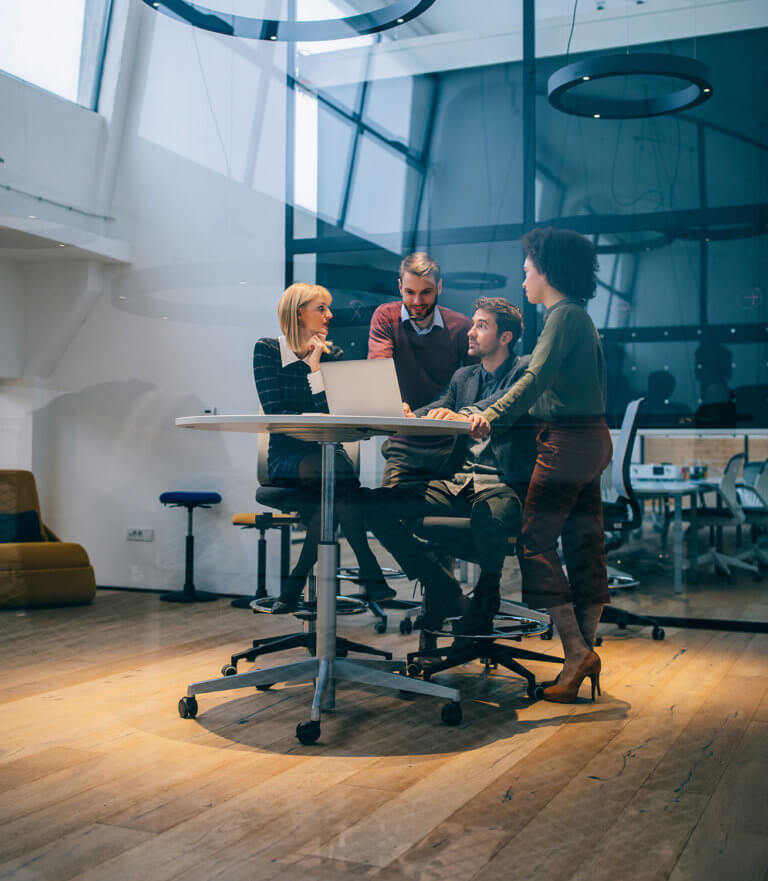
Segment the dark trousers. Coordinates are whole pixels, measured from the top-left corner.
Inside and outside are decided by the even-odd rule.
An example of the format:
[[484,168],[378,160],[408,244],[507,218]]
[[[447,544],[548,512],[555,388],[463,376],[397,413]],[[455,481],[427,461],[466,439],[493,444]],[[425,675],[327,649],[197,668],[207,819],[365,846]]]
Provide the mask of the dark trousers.
[[425,554],[423,543],[413,535],[411,523],[426,516],[470,516],[476,555],[481,568],[481,576],[500,576],[506,552],[508,535],[516,535],[520,527],[521,507],[520,496],[513,487],[500,482],[475,491],[471,483],[458,494],[442,479],[424,483],[401,484],[372,491],[367,498],[366,513],[368,525],[385,548],[392,554],[409,577],[421,580],[428,591],[434,585],[442,585],[444,593],[459,593],[459,583],[452,579],[455,589],[446,584],[446,576],[435,561]]
[[[610,602],[607,579],[600,476],[611,460],[612,446],[606,423],[602,421],[572,425],[540,424],[537,439],[537,458],[524,505],[519,552],[524,601],[533,608],[549,608],[571,602],[580,607]],[[563,572],[556,546],[561,535],[568,578]]]

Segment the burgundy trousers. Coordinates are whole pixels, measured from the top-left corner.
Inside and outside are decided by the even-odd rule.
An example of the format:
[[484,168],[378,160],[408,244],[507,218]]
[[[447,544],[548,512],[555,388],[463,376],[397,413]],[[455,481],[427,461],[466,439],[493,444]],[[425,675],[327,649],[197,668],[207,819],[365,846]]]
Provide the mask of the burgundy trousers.
[[[607,579],[600,476],[611,460],[612,446],[609,431],[603,420],[571,424],[540,423],[537,438],[537,459],[524,503],[519,551],[524,601],[532,608],[546,609],[571,602],[580,607],[610,602]],[[561,535],[567,574],[566,578],[557,551],[557,540]]]

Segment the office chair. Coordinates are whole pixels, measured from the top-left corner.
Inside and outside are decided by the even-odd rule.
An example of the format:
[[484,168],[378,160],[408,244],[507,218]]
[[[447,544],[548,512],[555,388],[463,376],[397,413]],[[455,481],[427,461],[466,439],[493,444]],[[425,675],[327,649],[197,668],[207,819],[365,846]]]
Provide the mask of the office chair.
[[[736,580],[730,568],[744,569],[759,577],[760,573],[757,565],[748,563],[736,556],[727,555],[722,552],[722,527],[743,525],[746,520],[736,487],[738,474],[745,457],[744,452],[731,456],[719,481],[702,488],[702,492],[714,492],[716,496],[716,506],[709,506],[705,504],[697,508],[696,517],[697,528],[710,528],[710,546],[707,552],[696,559],[690,561],[690,566],[710,565],[713,572],[718,570],[724,573],[729,584],[733,584]],[[683,511],[683,517],[691,523],[691,511]]]
[[751,545],[736,555],[738,559],[748,561],[760,568],[768,565],[768,509],[768,459],[763,462],[754,462],[746,463],[743,468],[743,482],[736,485],[736,489],[745,518],[746,525],[751,526]]
[[[494,619],[494,630],[489,634],[463,635],[441,649],[437,644],[437,638],[457,636],[450,630],[430,631],[432,645],[407,654],[405,673],[428,680],[437,673],[476,660],[484,664],[486,670],[495,669],[499,664],[527,680],[527,695],[532,699],[539,695],[535,677],[520,661],[540,661],[546,663],[563,663],[562,659],[545,654],[526,650],[505,644],[510,641],[520,642],[523,637],[537,635],[552,636],[552,626],[548,614],[502,599],[501,609]],[[459,559],[474,563],[478,562],[469,517],[429,516],[420,519],[415,525],[414,530],[417,536],[425,540],[433,550],[450,554]],[[509,537],[505,556],[516,556],[516,538]],[[443,708],[444,715],[459,712],[452,704]],[[443,719],[457,725],[457,720]]]
[[[261,432],[258,437],[257,473],[260,485],[256,492],[256,500],[264,506],[274,508],[286,513],[296,514],[301,522],[305,524],[314,516],[319,507],[317,495],[299,488],[270,486],[267,464],[268,457],[269,435]],[[389,622],[386,610],[407,610],[420,606],[417,602],[395,598],[385,599],[376,599],[364,592],[341,595],[338,600],[356,601],[361,611],[370,610],[375,617],[374,630],[378,633],[385,633]],[[359,573],[356,567],[342,567],[338,573],[339,578],[360,585]],[[359,442],[343,444],[344,448],[352,461],[355,470],[359,473]],[[403,578],[404,574],[398,570],[384,569],[382,574],[389,580]],[[344,605],[340,608],[348,608]]]
[[[638,412],[644,398],[638,398],[627,405],[618,437],[615,444],[611,466],[611,474],[613,486],[618,498],[612,501],[603,501],[604,530],[615,536],[606,549],[614,549],[624,544],[628,539],[631,532],[639,527],[642,521],[642,509],[636,496],[632,489],[630,475],[630,463],[636,435]],[[664,640],[665,630],[655,619],[618,608],[611,604],[604,607],[600,622],[615,624],[622,630],[629,625],[651,626],[653,640]],[[625,583],[614,588],[618,590],[625,589],[631,585]],[[602,639],[598,636],[595,641],[597,646],[601,644]]]

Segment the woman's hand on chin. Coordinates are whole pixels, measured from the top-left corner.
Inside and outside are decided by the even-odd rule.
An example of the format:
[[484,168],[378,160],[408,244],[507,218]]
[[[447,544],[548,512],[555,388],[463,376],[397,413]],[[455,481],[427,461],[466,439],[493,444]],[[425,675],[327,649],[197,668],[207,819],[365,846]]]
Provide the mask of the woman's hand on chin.
[[326,342],[325,337],[321,334],[315,334],[308,340],[307,347],[307,354],[304,359],[308,364],[312,372],[318,372],[320,365],[320,359],[326,348]]

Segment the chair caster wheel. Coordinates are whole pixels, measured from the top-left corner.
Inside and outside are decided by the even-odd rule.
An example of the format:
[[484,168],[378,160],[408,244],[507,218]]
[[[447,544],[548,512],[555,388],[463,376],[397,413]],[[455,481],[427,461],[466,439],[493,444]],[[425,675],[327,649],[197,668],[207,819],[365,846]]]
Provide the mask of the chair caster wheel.
[[658,625],[655,625],[652,630],[652,639],[658,641],[664,640],[665,636],[665,632],[664,628]]
[[411,678],[417,678],[421,676],[423,672],[423,668],[419,664],[415,663],[407,664],[406,671],[406,675]]
[[267,683],[269,684],[258,685],[256,686],[256,690],[261,691],[267,691],[271,689],[272,687],[272,683]]
[[595,646],[599,646],[602,645],[603,639],[601,636],[596,636],[594,642]]
[[413,632],[413,626],[412,622],[410,618],[405,618],[400,621],[399,627],[400,635],[407,635]]
[[553,626],[554,625],[550,624],[546,631],[539,636],[543,640],[553,640]]
[[529,699],[533,701],[537,699],[537,691],[539,691],[541,687],[534,684],[528,683],[527,690],[527,695]]
[[542,700],[544,696],[544,688],[540,685],[536,685],[533,690],[533,694],[532,699],[535,700]]
[[221,669],[221,674],[224,676],[230,676],[235,675],[237,671],[235,666],[231,664],[225,664]]
[[296,728],[296,735],[299,741],[304,745],[313,745],[318,739],[321,732],[319,721],[306,721],[298,724]]
[[178,711],[181,718],[188,719],[192,719],[196,717],[198,710],[198,705],[195,696],[187,697],[185,696],[180,699],[178,705]]
[[462,720],[462,711],[460,703],[456,702],[454,702],[443,705],[441,709],[441,719],[443,723],[447,725],[456,726],[460,724]]
[[387,628],[387,622],[379,620],[374,625],[374,631],[378,634],[382,634],[386,632]]

